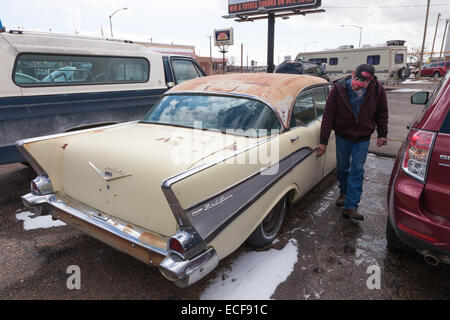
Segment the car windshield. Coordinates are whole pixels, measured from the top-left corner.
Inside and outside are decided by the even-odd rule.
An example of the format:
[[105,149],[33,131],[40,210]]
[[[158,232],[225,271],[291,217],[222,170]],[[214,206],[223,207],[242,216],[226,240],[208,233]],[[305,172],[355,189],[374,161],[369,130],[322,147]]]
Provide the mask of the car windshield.
[[169,95],[162,98],[140,122],[179,126],[191,128],[200,128],[204,130],[219,131],[225,133],[229,133],[253,137],[264,136],[277,132],[281,129],[280,121],[273,110],[263,103],[255,100],[237,97],[210,95]]

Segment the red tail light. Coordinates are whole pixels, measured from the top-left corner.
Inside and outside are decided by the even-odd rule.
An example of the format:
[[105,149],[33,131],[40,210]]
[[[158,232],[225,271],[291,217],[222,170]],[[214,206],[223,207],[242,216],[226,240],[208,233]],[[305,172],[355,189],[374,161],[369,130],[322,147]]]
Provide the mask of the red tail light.
[[180,254],[183,255],[184,255],[184,250],[182,244],[177,239],[173,238],[171,238],[169,244],[169,248],[170,250]]
[[402,167],[404,172],[413,177],[421,181],[421,182],[425,182],[426,175],[428,167],[429,160],[431,157],[431,150],[435,137],[435,133],[433,132],[418,130],[411,130],[407,140],[403,160]]

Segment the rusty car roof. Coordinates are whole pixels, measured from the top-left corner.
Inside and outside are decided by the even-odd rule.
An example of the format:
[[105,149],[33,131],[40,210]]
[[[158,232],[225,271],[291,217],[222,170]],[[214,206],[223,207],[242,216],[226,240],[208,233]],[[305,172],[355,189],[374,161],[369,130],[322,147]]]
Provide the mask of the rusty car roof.
[[228,93],[241,94],[263,99],[272,105],[278,114],[285,127],[288,127],[289,115],[291,109],[300,90],[308,86],[316,84],[327,83],[327,81],[318,77],[290,74],[277,74],[259,73],[243,74],[234,74],[210,76],[195,79],[184,82],[171,89],[168,93],[187,92],[195,92]]

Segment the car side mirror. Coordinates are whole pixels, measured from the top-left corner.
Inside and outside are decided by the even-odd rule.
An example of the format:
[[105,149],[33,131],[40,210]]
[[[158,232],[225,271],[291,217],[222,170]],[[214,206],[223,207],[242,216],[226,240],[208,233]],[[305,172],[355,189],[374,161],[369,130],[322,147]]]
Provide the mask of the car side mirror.
[[418,92],[412,95],[411,98],[411,104],[414,104],[423,105],[427,104],[429,97],[429,92],[422,91],[424,92]]
[[175,86],[175,83],[173,82],[167,82],[166,84],[169,89]]

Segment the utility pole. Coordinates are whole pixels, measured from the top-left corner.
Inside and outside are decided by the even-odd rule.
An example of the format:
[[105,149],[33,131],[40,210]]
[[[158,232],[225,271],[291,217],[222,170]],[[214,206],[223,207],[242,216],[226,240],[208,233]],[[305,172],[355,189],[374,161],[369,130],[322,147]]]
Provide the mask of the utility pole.
[[424,31],[423,40],[420,56],[419,61],[419,75],[418,79],[420,80],[421,78],[421,73],[422,69],[424,52],[426,37],[427,27],[429,14],[430,2],[432,0],[427,0],[427,9],[426,14]]
[[441,15],[442,14],[438,13],[436,25],[434,37],[432,47],[430,59],[431,60],[433,56],[435,43],[437,33],[439,22]]
[[212,50],[212,36],[206,36],[209,37],[210,45],[210,74],[212,74],[213,69],[213,65]]
[[448,27],[448,25],[450,21],[450,19],[446,19],[446,21],[444,33],[441,46],[440,52],[439,59],[441,59],[443,51],[444,42],[445,40]]
[[243,43],[241,43],[241,73],[243,73]]

